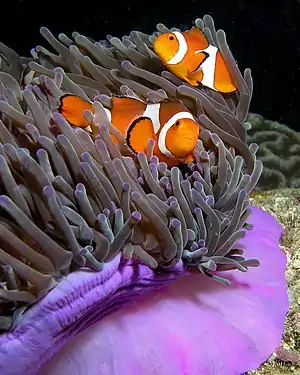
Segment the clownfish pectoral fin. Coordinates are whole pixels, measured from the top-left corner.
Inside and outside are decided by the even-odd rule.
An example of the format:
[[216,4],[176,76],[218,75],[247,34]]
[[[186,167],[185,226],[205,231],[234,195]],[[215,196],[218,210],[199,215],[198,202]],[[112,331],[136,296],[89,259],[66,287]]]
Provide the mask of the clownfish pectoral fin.
[[190,155],[183,160],[183,164],[187,164],[194,161],[195,159],[196,158],[192,155]]
[[210,55],[206,52],[202,51],[195,51],[194,55],[190,60],[188,63],[188,68],[189,72],[196,72],[200,70],[201,66],[204,62],[209,56]]
[[200,70],[198,71],[192,72],[188,72],[187,77],[186,75],[185,80],[193,86],[197,86],[201,85],[202,79],[203,81],[203,76],[204,76],[202,71]]
[[140,117],[132,122],[128,130],[126,140],[129,147],[135,152],[144,152],[147,148],[149,139],[155,139],[154,129],[153,128],[153,124],[150,118],[146,117]]
[[67,94],[60,97],[60,104],[58,110],[59,113],[73,126],[84,128],[86,128],[90,125],[83,115],[84,110],[88,110],[94,113],[94,109],[92,103],[76,95]]

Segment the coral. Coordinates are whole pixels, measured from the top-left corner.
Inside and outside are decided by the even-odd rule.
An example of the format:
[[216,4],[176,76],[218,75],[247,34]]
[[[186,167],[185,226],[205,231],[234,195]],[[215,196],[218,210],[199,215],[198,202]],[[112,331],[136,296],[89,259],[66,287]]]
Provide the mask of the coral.
[[247,120],[251,124],[251,128],[247,131],[247,138],[249,143],[255,143],[259,144],[259,149],[257,153],[257,158],[263,162],[264,168],[259,183],[255,189],[264,190],[288,187],[294,188],[300,186],[300,177],[299,173],[300,157],[300,133],[289,128],[285,125],[277,122],[264,119],[261,115],[250,113]]

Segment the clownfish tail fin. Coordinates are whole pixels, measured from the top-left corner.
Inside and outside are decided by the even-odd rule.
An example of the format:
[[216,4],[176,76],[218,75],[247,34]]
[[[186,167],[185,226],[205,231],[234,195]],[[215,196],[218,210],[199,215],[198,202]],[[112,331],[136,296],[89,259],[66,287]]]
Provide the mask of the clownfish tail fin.
[[90,125],[83,115],[84,110],[88,110],[94,113],[94,109],[92,103],[76,95],[69,94],[65,94],[59,98],[58,112],[73,126],[84,128],[86,128]]

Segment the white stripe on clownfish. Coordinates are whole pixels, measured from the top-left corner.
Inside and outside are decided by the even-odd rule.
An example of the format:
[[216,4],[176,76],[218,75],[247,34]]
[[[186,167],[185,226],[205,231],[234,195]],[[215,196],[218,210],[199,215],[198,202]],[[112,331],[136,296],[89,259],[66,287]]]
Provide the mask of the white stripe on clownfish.
[[177,39],[179,47],[178,50],[174,56],[168,61],[167,60],[167,64],[174,65],[175,65],[181,62],[185,56],[188,50],[188,46],[186,41],[182,33],[177,31],[174,31],[173,33]]
[[157,134],[161,126],[160,119],[160,103],[155,103],[151,104],[148,104],[142,116],[143,117],[147,117],[151,119],[153,126],[154,134]]
[[166,144],[166,138],[168,130],[174,125],[176,121],[184,119],[188,119],[195,120],[193,115],[191,113],[184,111],[175,114],[165,123],[159,135],[158,144],[159,149],[161,153],[170,158],[175,158],[175,156],[167,149]]
[[218,50],[218,48],[212,45],[209,45],[206,49],[202,50],[199,50],[195,51],[195,54],[204,52],[208,54],[208,56],[205,60],[195,72],[202,70],[203,74],[203,79],[202,77],[201,83],[205,86],[217,91],[214,86],[214,81],[216,62],[216,58]]

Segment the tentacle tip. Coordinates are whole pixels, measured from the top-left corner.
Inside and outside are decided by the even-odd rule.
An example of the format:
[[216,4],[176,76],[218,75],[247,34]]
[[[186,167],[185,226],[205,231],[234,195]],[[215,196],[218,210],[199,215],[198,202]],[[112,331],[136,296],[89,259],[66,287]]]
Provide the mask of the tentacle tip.
[[133,220],[133,221],[137,223],[141,221],[141,216],[140,212],[136,211],[134,211],[133,213],[132,211],[131,217]]
[[46,186],[44,187],[43,187],[42,191],[45,197],[46,197],[50,200],[54,199],[56,195],[56,193],[53,187],[51,186]]
[[130,61],[126,60],[125,60],[121,62],[122,69],[123,68],[126,70],[131,69],[129,68],[133,67],[133,65]]
[[131,187],[129,183],[128,182],[124,182],[122,185],[122,188],[124,192],[129,192]]
[[175,218],[174,217],[171,221],[170,225],[175,229],[177,229],[181,227],[181,221]]

